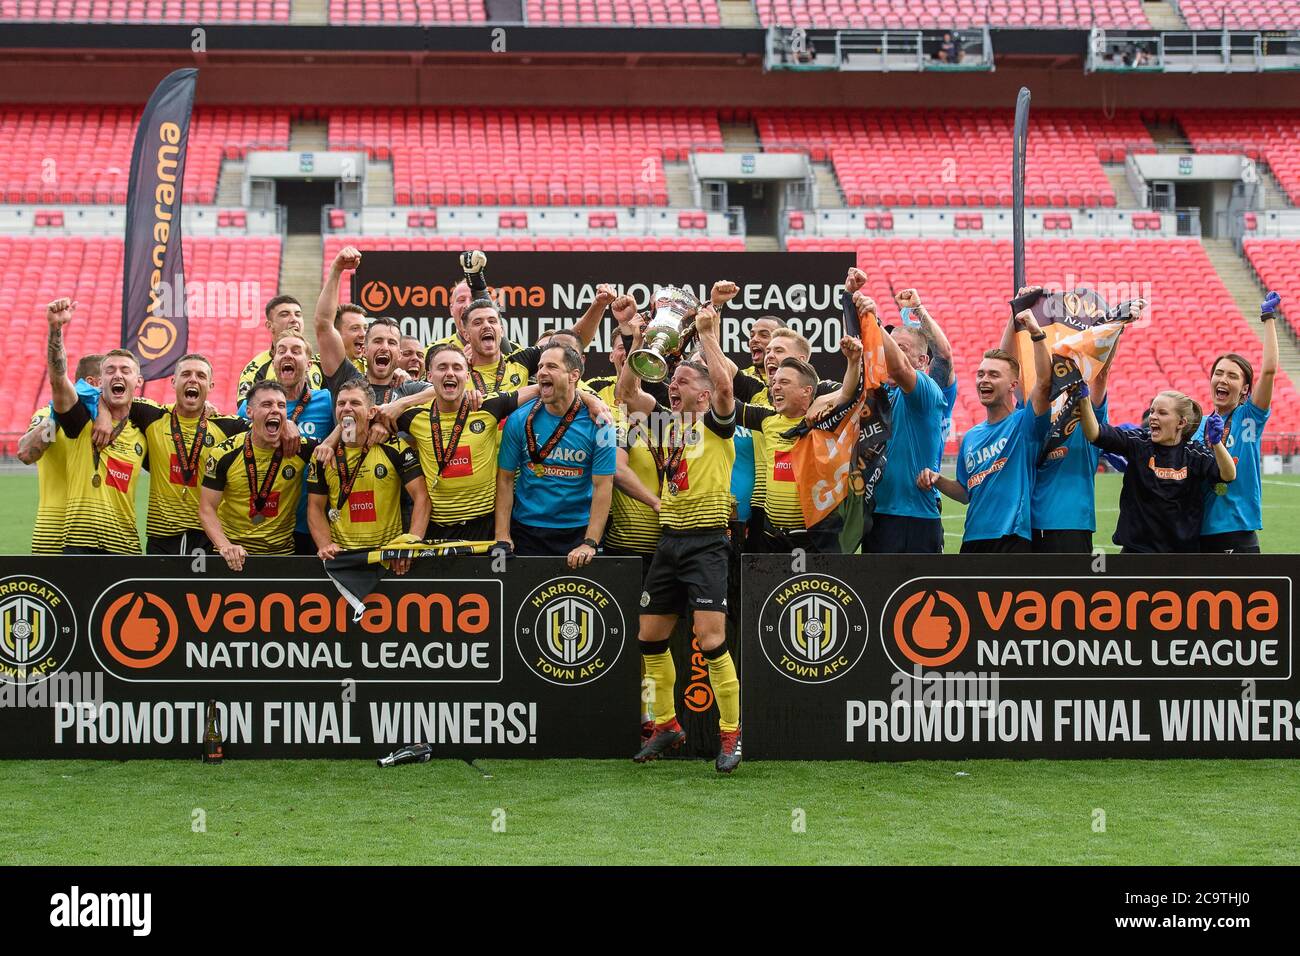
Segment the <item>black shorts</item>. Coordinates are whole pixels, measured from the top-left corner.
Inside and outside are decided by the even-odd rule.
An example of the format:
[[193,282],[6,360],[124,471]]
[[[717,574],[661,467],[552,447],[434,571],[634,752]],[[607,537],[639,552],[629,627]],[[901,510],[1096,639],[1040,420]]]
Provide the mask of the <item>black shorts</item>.
[[659,615],[680,614],[687,609],[727,613],[728,578],[731,544],[723,530],[684,532],[665,529],[663,533],[644,583],[641,604],[642,613]]
[[1037,553],[1074,554],[1091,554],[1093,550],[1092,532],[1086,530],[1062,529],[1036,530],[1032,530],[1032,552]]
[[196,550],[210,552],[214,549],[211,542],[203,530],[192,530],[176,535],[148,535],[145,553],[151,555],[190,555]]
[[940,517],[928,518],[887,514],[876,512],[871,528],[864,540],[863,553],[884,554],[938,554],[943,552],[944,538],[943,522]]
[[843,527],[843,517],[837,512],[833,512],[811,529],[783,529],[775,527],[769,520],[765,524],[765,534],[767,541],[766,553],[790,553],[798,547],[809,553],[820,554],[841,554],[842,550],[840,538]]
[[510,529],[515,554],[519,556],[548,556],[567,557],[569,553],[583,543],[587,533],[587,525],[575,528],[551,528],[531,526],[525,526],[512,519]]
[[495,516],[490,512],[481,516],[461,522],[448,524],[436,524],[431,522],[428,526],[425,536],[426,541],[444,540],[495,541]]
[[1200,538],[1200,552],[1205,553],[1261,553],[1257,533],[1253,530],[1229,532],[1212,535],[1205,535]]
[[969,541],[964,541],[959,552],[964,554],[981,553],[1029,553],[1033,550],[1030,540],[1016,535],[1006,535],[997,539],[988,539]]

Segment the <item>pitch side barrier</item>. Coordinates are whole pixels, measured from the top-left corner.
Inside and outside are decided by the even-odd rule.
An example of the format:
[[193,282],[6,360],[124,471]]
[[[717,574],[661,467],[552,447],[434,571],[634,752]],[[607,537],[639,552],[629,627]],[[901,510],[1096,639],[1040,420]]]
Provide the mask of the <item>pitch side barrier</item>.
[[[575,573],[559,559],[514,559],[495,569],[490,558],[428,558],[405,576],[382,579],[359,622],[313,558],[253,559],[242,574],[211,558],[0,557],[0,758],[189,758],[201,754],[206,702],[214,700],[228,758],[375,757],[408,742],[429,741],[438,757],[628,757],[637,747],[639,561],[604,557]],[[1293,667],[1292,598],[1300,556],[795,556],[743,557],[730,644],[740,672],[746,756],[753,759],[842,759],[1148,757],[1275,757],[1300,755],[1300,691]],[[712,757],[716,747],[716,710],[704,660],[683,625],[676,638],[678,708],[693,755]]]

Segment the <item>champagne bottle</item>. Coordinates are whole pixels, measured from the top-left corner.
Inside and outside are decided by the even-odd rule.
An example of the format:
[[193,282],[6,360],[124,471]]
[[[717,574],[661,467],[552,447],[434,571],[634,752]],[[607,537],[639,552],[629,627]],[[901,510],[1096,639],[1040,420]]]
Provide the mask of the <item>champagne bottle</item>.
[[203,741],[204,745],[203,762],[210,764],[219,764],[223,762],[223,753],[222,738],[218,728],[216,704],[214,700],[208,700],[206,714],[206,727]]

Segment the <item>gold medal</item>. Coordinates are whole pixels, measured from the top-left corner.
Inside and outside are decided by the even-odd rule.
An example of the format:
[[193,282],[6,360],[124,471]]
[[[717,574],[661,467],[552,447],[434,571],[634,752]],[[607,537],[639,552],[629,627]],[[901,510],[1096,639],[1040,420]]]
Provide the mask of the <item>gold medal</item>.
[[181,486],[180,493],[182,498],[188,498],[188,487],[184,486]]
[[92,487],[99,488],[102,484],[102,477],[98,474],[94,474],[91,480]]
[[531,467],[536,476],[541,477],[544,475],[545,467],[543,463],[536,463]]
[[1218,496],[1223,496],[1227,494],[1228,486],[1226,483],[1220,482],[1214,485],[1214,493]]
[[257,513],[251,516],[251,523],[255,525],[259,525],[265,521],[266,516],[260,513]]

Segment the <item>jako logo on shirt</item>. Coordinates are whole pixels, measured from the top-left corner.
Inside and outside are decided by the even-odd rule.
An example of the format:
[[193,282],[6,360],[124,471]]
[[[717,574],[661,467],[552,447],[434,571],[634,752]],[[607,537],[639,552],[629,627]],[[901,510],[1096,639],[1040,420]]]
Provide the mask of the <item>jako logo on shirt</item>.
[[774,481],[795,482],[795,477],[793,464],[790,451],[776,451],[775,456],[772,476]]
[[587,459],[587,451],[580,449],[556,448],[548,457],[547,461],[555,461],[584,463]]
[[128,492],[134,465],[124,462],[112,457],[108,457],[106,467],[106,484],[124,493]]
[[360,491],[351,493],[348,500],[350,520],[354,523],[365,522],[373,522],[377,521],[373,491]]
[[978,466],[994,458],[1006,445],[1008,438],[1004,436],[996,442],[978,449],[966,455],[965,462],[967,471],[972,471]]
[[473,475],[472,458],[468,445],[458,446],[452,459],[441,472],[441,478],[467,477]]

